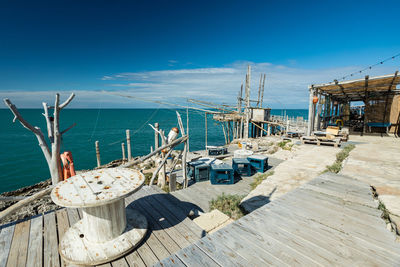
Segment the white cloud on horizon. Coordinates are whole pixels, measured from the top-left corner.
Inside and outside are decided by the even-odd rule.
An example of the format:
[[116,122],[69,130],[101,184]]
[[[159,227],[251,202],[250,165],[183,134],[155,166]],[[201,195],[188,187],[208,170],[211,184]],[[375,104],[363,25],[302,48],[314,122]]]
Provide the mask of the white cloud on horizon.
[[[252,99],[257,99],[258,86],[261,73],[266,73],[266,80],[264,96],[264,104],[273,108],[307,108],[308,94],[308,85],[327,82],[360,69],[360,66],[350,66],[338,68],[320,69],[311,69],[267,63],[256,63],[243,61],[230,64],[222,67],[167,70],[116,73],[111,75],[103,76],[104,86],[102,91],[76,90],[76,99],[72,102],[71,107],[80,108],[112,108],[156,107],[160,105],[114,95],[117,94],[128,95],[138,98],[161,101],[183,105],[188,105],[186,99],[191,98],[219,103],[235,104],[240,87],[244,81],[248,63],[252,66],[251,85],[251,93]],[[56,91],[38,91],[34,92],[14,91],[0,91],[1,98],[7,97],[23,107],[40,107],[42,101],[53,102]],[[393,66],[384,66],[368,72],[369,76],[393,73],[395,69]],[[69,92],[62,92],[64,97],[68,97]]]

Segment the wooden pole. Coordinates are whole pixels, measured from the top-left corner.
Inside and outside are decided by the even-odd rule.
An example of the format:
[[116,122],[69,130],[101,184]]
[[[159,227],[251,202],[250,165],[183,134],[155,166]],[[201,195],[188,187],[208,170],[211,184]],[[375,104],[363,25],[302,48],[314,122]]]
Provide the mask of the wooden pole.
[[220,123],[223,131],[225,142],[226,145],[227,143],[227,138],[225,130],[224,123],[222,122]]
[[131,161],[132,157],[131,154],[131,150],[130,135],[130,130],[128,130],[130,129],[126,130],[127,148],[128,161]]
[[[188,142],[186,141],[188,140],[187,138],[184,144],[184,149],[182,161],[182,167],[184,183],[184,187],[187,188],[188,186],[187,168],[186,164],[187,160]],[[185,129],[184,129],[180,114],[177,112],[176,111],[177,115],[178,123],[180,128],[181,134],[184,135],[185,135]]]
[[267,74],[264,74],[263,79],[261,94],[260,105],[259,107],[262,107],[263,102],[264,90],[266,75]]
[[96,156],[97,160],[97,167],[100,167],[101,166],[100,155],[99,145],[99,141],[95,141]]
[[169,178],[169,191],[172,192],[176,191],[176,173],[170,173]]
[[207,111],[205,114],[205,149],[207,149],[207,141],[208,137],[207,134],[208,136],[207,129]]
[[248,66],[246,78],[246,85],[245,89],[246,97],[246,110],[245,108],[246,121],[244,125],[244,138],[248,139],[249,132],[250,108],[250,90],[251,72],[251,68],[249,64]]
[[260,77],[258,92],[258,98],[256,106],[259,107],[260,107],[260,101],[261,93],[262,79],[263,75],[261,72]]
[[190,143],[189,128],[189,115],[188,108],[186,109],[187,121],[187,128],[186,135],[188,136],[187,145],[187,150],[189,153],[190,149]]
[[310,86],[309,89],[309,104],[308,121],[307,136],[311,136],[312,130],[313,113],[313,102],[314,90],[313,86]]
[[155,124],[154,122],[154,126],[157,131],[155,131],[155,149],[156,151],[159,147],[159,132],[158,134],[159,128],[159,124],[157,121]]
[[227,144],[229,144],[231,140],[230,135],[230,123],[228,120],[226,124],[227,136],[228,141]]
[[122,160],[125,161],[126,160],[125,149],[125,144],[123,143],[121,143],[122,151]]

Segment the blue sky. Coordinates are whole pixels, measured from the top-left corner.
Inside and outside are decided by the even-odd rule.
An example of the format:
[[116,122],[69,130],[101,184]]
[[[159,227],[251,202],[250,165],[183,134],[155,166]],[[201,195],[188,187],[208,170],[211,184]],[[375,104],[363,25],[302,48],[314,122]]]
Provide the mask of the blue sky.
[[[330,81],[396,54],[400,53],[400,36],[397,32],[400,2],[394,1],[159,1],[0,1],[0,98],[8,97],[20,107],[41,107],[41,101],[53,102],[55,92],[60,92],[64,98],[73,91],[77,96],[70,106],[75,108],[148,107],[159,105],[111,95],[115,93],[184,104],[186,98],[206,99],[221,103],[233,103],[245,75],[247,64],[251,64],[254,71],[252,78],[252,94],[255,95],[260,73],[266,72],[266,104],[274,108],[307,108],[307,84]],[[392,73],[399,67],[399,58],[374,68],[366,74],[374,75]]]

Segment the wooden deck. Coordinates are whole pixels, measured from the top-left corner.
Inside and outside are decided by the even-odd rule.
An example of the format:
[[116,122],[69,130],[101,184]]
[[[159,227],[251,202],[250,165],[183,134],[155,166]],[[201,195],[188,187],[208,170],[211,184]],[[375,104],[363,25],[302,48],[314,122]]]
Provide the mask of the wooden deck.
[[[223,193],[225,194],[242,195],[247,195],[251,190],[250,184],[254,181],[253,177],[244,177],[234,184],[230,185],[213,185],[208,181],[200,182],[192,184],[188,188],[170,193],[175,197],[187,204],[193,203],[185,208],[189,209],[197,209],[203,212],[209,212],[209,201],[216,198]],[[273,170],[282,160],[270,157],[269,156],[268,162],[269,170]]]
[[[126,200],[127,209],[136,209],[146,216],[149,223],[149,232],[138,248],[124,257],[102,266],[150,266],[162,259],[188,246],[205,235],[204,231],[189,219],[181,208],[182,203],[171,195],[158,192],[149,187],[144,187]],[[0,267],[7,266],[47,266],[52,267],[65,266],[58,253],[58,242],[69,227],[80,219],[81,215],[77,209],[62,209],[38,216],[20,222],[0,226]]]
[[325,174],[275,200],[214,233],[208,235],[185,248],[161,261],[157,266],[266,266],[270,265],[281,266],[292,266],[296,265],[309,266],[400,266],[400,243],[395,241],[395,235],[386,229],[386,224],[380,217],[382,212],[377,209],[378,204],[373,198],[369,185],[351,178],[332,174]]

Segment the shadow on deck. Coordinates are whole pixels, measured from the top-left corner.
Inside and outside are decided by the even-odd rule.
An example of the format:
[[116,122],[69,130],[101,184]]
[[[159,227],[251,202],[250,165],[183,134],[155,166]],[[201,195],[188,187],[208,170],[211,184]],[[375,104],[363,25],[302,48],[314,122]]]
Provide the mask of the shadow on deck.
[[[187,217],[186,207],[193,204],[185,203],[168,194],[157,192],[153,188],[146,186],[139,191],[126,199],[127,213],[131,209],[135,209],[142,213],[148,219],[149,229],[147,235],[137,248],[123,257],[112,262],[100,266],[150,266],[165,258],[205,236],[205,232]],[[58,253],[58,242],[71,225],[79,221],[82,217],[80,210],[64,208],[24,220],[0,226],[0,267],[5,266],[66,266]]]

